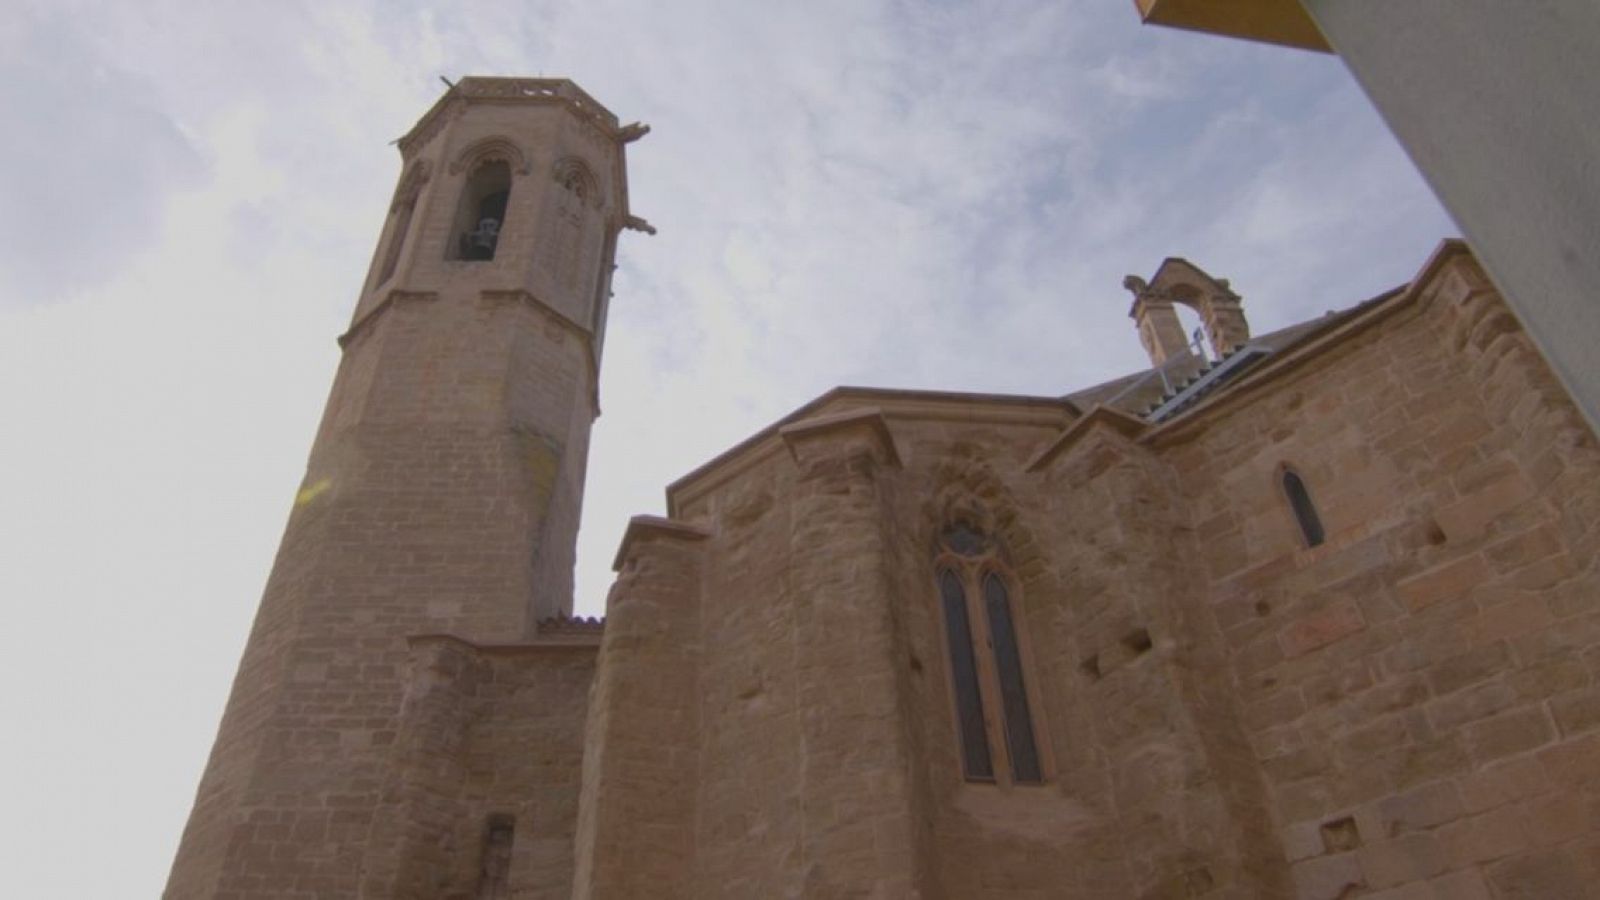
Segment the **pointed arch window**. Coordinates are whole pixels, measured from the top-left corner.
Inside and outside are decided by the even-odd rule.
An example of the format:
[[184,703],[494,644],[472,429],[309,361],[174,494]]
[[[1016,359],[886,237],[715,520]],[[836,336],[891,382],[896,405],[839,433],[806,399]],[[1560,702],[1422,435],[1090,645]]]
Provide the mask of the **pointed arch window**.
[[1281,475],[1281,483],[1282,489],[1307,547],[1317,547],[1325,541],[1325,532],[1315,505],[1301,476],[1291,468],[1283,467]]
[[956,524],[942,534],[936,564],[936,578],[946,645],[949,678],[964,776],[970,781],[1037,785],[1046,781],[1046,768],[1035,725],[1037,704],[1030,690],[1026,649],[1018,630],[1014,590],[995,543],[968,525]]

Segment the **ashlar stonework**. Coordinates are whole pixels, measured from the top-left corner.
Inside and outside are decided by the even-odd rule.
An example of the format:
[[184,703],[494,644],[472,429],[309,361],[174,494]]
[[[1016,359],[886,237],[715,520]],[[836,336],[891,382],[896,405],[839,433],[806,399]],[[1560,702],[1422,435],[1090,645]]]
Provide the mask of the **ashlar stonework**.
[[[1152,369],[1065,396],[1033,397],[836,388],[670,486],[667,516],[634,518],[619,551],[605,622],[571,618],[571,570],[614,252],[622,230],[650,228],[628,210],[623,148],[641,135],[567,81],[469,78],[454,86],[400,143],[404,166],[316,444],[167,888],[168,898],[696,898],[902,898],[986,900],[1225,898],[1573,900],[1600,897],[1600,467],[1595,440],[1463,244],[1447,240],[1408,285],[1310,323],[1252,338],[1239,294],[1185,259],[1126,282]],[[1177,327],[1174,303],[1196,308],[1207,331],[1198,352]]]

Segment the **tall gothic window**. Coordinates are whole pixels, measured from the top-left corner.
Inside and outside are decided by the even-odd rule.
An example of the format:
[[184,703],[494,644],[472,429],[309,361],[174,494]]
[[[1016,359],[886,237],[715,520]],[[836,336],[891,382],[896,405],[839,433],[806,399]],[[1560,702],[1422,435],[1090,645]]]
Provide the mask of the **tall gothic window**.
[[1034,725],[1034,703],[1027,686],[1025,654],[1017,631],[1013,589],[992,540],[960,522],[943,533],[935,569],[947,650],[949,676],[964,774],[969,781],[1037,784],[1046,780]]
[[1283,491],[1300,530],[1307,547],[1316,547],[1325,541],[1325,532],[1318,513],[1303,479],[1292,469],[1284,468],[1281,477]]

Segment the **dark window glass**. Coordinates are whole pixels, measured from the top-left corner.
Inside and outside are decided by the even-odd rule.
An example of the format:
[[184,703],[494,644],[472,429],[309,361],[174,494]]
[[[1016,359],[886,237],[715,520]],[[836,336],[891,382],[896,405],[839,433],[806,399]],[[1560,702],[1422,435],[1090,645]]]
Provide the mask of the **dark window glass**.
[[1007,747],[1011,758],[1013,779],[1019,783],[1037,783],[1043,780],[1023,677],[1021,657],[1006,589],[1001,579],[992,573],[983,579],[983,594],[1001,692]]
[[986,735],[982,704],[964,587],[954,572],[947,570],[940,574],[939,584],[944,612],[952,675],[958,710],[958,723],[965,773],[968,778],[989,780],[995,777]]
[[1283,477],[1283,487],[1306,543],[1310,548],[1324,543],[1325,536],[1323,527],[1314,505],[1301,478],[1294,471],[1285,471]]

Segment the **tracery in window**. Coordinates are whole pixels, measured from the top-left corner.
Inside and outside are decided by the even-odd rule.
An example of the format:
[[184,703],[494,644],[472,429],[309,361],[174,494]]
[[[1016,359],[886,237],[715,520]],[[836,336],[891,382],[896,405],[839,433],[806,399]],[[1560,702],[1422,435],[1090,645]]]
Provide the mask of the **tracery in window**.
[[1023,784],[1040,784],[1047,778],[1034,724],[1034,704],[1027,687],[1026,655],[1017,630],[1013,591],[995,542],[967,523],[955,523],[942,534],[936,568],[950,679],[964,775],[968,780]]
[[1282,488],[1307,547],[1316,547],[1325,541],[1325,532],[1314,503],[1302,478],[1293,469],[1283,468],[1281,478]]

